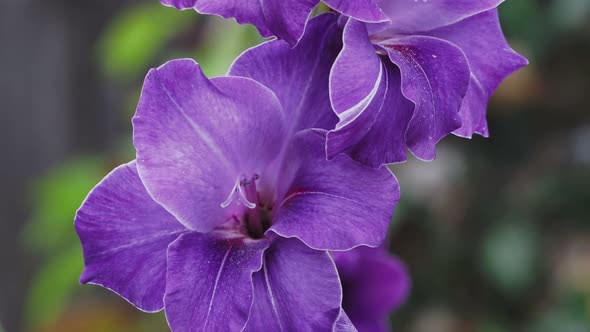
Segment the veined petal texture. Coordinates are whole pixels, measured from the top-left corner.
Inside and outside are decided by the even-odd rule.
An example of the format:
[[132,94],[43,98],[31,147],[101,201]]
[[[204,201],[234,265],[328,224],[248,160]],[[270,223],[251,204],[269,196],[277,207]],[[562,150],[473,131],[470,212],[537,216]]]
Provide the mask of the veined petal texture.
[[296,47],[292,48],[286,43],[280,40],[271,41],[249,49],[235,60],[229,71],[229,75],[249,77],[263,84],[272,90],[280,100],[284,110],[291,133],[310,128],[332,129],[337,122],[337,118],[331,107],[329,97],[329,76],[332,65],[341,48],[341,33],[337,23],[337,17],[333,14],[323,14],[310,20],[306,29],[306,33]]
[[333,260],[327,252],[312,250],[296,239],[285,239],[277,238],[265,253],[263,268],[254,274],[254,298],[250,315],[245,331],[331,331],[339,315],[342,296],[340,282]]
[[174,215],[190,230],[209,231],[227,220],[241,206],[235,205],[225,208],[220,205],[234,189],[236,179],[242,175],[260,174],[276,158],[284,143],[286,126],[285,119],[280,103],[272,91],[251,79],[235,77],[221,77],[210,80],[206,78],[196,63],[191,60],[175,60],[151,71],[146,78],[136,114],[133,119],[134,131],[134,144],[137,150],[138,169],[141,178],[152,197]]
[[326,250],[347,250],[360,245],[379,246],[384,239],[396,204],[399,199],[399,187],[396,179],[387,167],[375,169],[357,162],[345,155],[339,155],[329,162],[325,157],[325,131],[314,131],[308,130],[298,134],[287,156],[282,179],[283,188],[279,192],[282,199],[277,209],[272,231],[284,237],[296,237],[312,248]]
[[168,251],[168,267],[166,291],[166,315],[171,329],[176,332],[211,331],[241,331],[246,324],[252,303],[253,293],[252,274],[261,269],[263,261],[263,253],[270,243],[266,240],[250,241],[252,240],[218,238],[213,234],[190,233],[182,236],[171,245]]
[[187,230],[170,214],[149,196],[137,173],[135,161],[120,166],[114,170],[92,190],[76,214],[75,227],[82,244],[85,263],[85,269],[80,279],[81,283],[97,284],[114,291],[140,309],[149,312],[162,310],[165,285],[166,263],[166,252],[168,245]]

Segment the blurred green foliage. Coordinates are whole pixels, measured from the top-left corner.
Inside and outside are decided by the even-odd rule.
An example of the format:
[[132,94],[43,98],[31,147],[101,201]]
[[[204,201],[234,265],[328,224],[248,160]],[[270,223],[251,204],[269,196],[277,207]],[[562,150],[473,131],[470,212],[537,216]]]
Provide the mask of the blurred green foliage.
[[188,11],[179,12],[172,8],[166,8],[154,2],[130,7],[115,17],[98,43],[98,57],[104,72],[119,79],[126,80],[135,79],[139,76],[145,75],[146,69],[154,58],[160,53],[167,42],[181,30],[197,20],[198,16]]
[[531,332],[555,332],[559,331],[568,332],[587,332],[590,330],[590,326],[588,320],[588,314],[587,310],[589,302],[587,297],[582,296],[578,294],[566,294],[558,307],[543,315],[532,327]]
[[535,270],[538,248],[536,238],[535,229],[529,225],[518,220],[511,220],[492,225],[492,229],[488,231],[484,238],[482,252],[482,259],[483,269],[492,282],[504,292],[507,296],[520,296],[523,290],[530,286],[536,275]]
[[590,1],[584,0],[561,0],[559,1],[553,1],[549,11],[551,14],[552,21],[555,26],[563,30],[573,30],[580,26],[582,26],[590,16]]
[[100,157],[92,156],[66,162],[63,166],[51,171],[37,183],[34,189],[34,207],[30,221],[24,229],[23,240],[28,249],[37,255],[43,257],[43,262],[32,281],[27,298],[25,313],[26,321],[33,326],[50,321],[63,312],[78,287],[78,279],[83,267],[82,255],[78,240],[73,228],[73,219],[78,208],[88,193],[105,174],[104,163]]
[[[178,11],[172,8],[167,8],[155,3],[146,3],[130,7],[115,17],[98,43],[98,58],[104,73],[121,81],[128,81],[143,77],[149,68],[158,65],[167,58],[176,58],[194,55],[208,76],[224,75],[231,62],[244,50],[259,43],[262,39],[253,26],[247,25],[241,26],[216,17],[210,17],[204,18],[193,11]],[[182,47],[168,47],[181,42],[183,38],[189,41],[189,45],[182,45]]]
[[72,299],[72,295],[80,286],[78,280],[83,267],[83,258],[78,244],[75,244],[71,249],[57,253],[45,261],[40,268],[32,281],[27,300],[27,305],[25,315],[27,322],[33,326],[45,323],[50,322],[60,315],[65,310]]
[[34,197],[34,207],[30,221],[25,227],[23,237],[24,242],[27,247],[42,255],[51,255],[57,250],[61,250],[65,247],[69,247],[76,238],[72,233],[73,219],[76,211],[88,193],[104,175],[103,162],[100,157],[90,156],[67,162],[62,166],[51,171],[40,180],[33,189]]
[[211,25],[207,28],[210,32],[205,40],[198,47],[196,53],[195,58],[201,65],[206,75],[210,77],[222,75],[226,73],[230,65],[237,56],[246,49],[259,43],[263,40],[259,35],[254,27],[249,25],[240,26],[236,24],[228,24],[229,22],[217,18],[210,20]]

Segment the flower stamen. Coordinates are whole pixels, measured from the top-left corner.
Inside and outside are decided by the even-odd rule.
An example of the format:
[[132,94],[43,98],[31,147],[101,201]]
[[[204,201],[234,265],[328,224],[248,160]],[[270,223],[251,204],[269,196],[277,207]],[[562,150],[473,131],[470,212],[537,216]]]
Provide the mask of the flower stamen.
[[260,177],[256,174],[251,180],[247,180],[246,176],[239,176],[236,181],[229,195],[225,201],[220,204],[221,207],[224,208],[228,207],[234,199],[237,194],[236,201],[237,204],[243,203],[247,207],[250,209],[256,208],[256,203],[250,201],[248,198],[244,188],[257,180]]

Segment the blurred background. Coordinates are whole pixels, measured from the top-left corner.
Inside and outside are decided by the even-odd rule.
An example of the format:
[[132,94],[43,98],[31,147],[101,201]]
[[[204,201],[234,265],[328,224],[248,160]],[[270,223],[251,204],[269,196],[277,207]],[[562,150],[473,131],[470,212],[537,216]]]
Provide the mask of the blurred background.
[[[390,249],[408,264],[414,283],[410,301],[392,316],[392,326],[399,332],[590,332],[590,0],[511,0],[501,6],[502,25],[513,47],[528,57],[532,64],[506,81],[491,102],[489,112],[491,138],[467,140],[450,137],[440,145],[437,161],[430,163],[412,161],[392,167],[402,185],[402,196],[391,231]],[[222,75],[237,54],[261,41],[253,27],[162,7],[155,1],[0,0],[0,146],[3,152],[0,173],[0,332],[37,331],[137,332],[167,331],[163,314],[143,314],[112,293],[95,286],[79,286],[78,279],[83,267],[80,245],[73,229],[73,215],[89,190],[112,168],[133,158],[130,122],[146,71],[174,57],[196,58],[208,75]]]

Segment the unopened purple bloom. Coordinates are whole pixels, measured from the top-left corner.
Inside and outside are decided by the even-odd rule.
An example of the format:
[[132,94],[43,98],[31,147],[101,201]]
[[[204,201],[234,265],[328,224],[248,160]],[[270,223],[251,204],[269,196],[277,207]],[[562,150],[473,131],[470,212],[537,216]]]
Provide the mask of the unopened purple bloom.
[[343,287],[343,307],[345,314],[341,316],[339,323],[346,326],[347,318],[359,332],[382,332],[389,331],[387,316],[405,302],[409,294],[411,283],[407,268],[399,259],[388,255],[384,248],[373,248],[361,247],[350,251],[333,253]]
[[390,22],[373,24],[349,18],[344,27],[343,49],[334,65],[331,77],[331,101],[340,121],[328,136],[327,151],[329,158],[343,151],[357,160],[373,166],[404,161],[407,148],[421,160],[434,160],[436,143],[450,133],[469,138],[475,133],[487,136],[488,131],[485,114],[488,100],[503,79],[528,62],[510,48],[501,31],[496,8],[502,0],[437,0],[425,1],[403,0],[380,1],[383,12],[389,17]]
[[[265,37],[275,36],[286,41],[293,46],[299,41],[303,34],[308,19],[314,7],[319,4],[321,0],[160,0],[162,4],[180,9],[194,9],[201,13],[218,15],[227,18],[234,18],[240,23],[250,23],[257,27],[261,34]],[[342,14],[367,22],[385,22],[389,19],[381,10],[375,0],[323,0],[326,4]]]
[[[174,60],[148,73],[133,123],[137,159],[114,170],[91,192],[77,213],[75,225],[82,243],[86,266],[80,282],[101,285],[114,291],[142,310],[152,312],[164,309],[172,331],[200,331],[331,330],[340,314],[342,297],[340,280],[329,250],[346,250],[362,245],[377,246],[383,241],[399,192],[395,177],[385,168],[373,169],[356,162],[346,155],[340,155],[328,162],[325,157],[325,126],[333,126],[334,119],[326,99],[330,60],[319,59],[311,62],[299,54],[310,53],[311,58],[336,56],[329,34],[339,34],[334,15],[323,15],[309,24],[319,37],[304,38],[294,51],[286,46],[282,63],[259,67],[261,81],[268,74],[265,70],[274,66],[286,70],[275,74],[282,79],[269,88],[248,77],[218,77],[208,80],[193,60]],[[256,77],[255,67],[282,47],[272,42],[246,52],[234,66],[234,70],[250,68]]]

